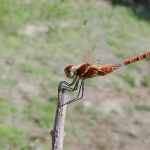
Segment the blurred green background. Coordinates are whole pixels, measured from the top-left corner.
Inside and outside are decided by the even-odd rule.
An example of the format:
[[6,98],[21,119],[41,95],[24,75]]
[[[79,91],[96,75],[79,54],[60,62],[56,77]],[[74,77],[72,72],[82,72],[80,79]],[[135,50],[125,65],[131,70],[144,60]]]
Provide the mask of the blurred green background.
[[[109,43],[114,57],[118,59],[122,62],[150,51],[150,7],[148,1],[121,1],[115,0],[111,1],[99,0],[64,0],[60,1],[38,0],[0,0],[0,91],[0,150],[46,150],[51,149],[51,138],[49,132],[53,127],[57,101],[57,89],[59,81],[64,81],[72,82],[65,75],[63,71],[66,65],[72,64],[77,65],[85,62],[86,40],[83,20],[89,16],[94,15],[100,18],[106,29],[109,39]],[[85,150],[89,149],[96,150],[150,150],[150,58],[136,63],[126,67],[126,76],[114,74],[85,81],[85,93],[84,97],[81,101],[68,105],[65,128],[66,135],[64,143],[64,149],[69,150]],[[69,93],[69,100],[75,97],[77,92]]]

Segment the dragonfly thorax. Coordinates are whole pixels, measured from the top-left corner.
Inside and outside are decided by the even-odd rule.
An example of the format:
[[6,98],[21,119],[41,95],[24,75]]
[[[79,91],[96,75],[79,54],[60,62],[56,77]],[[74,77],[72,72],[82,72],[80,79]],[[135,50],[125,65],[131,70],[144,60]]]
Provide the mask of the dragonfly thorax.
[[64,70],[65,73],[68,78],[73,78],[75,76],[77,68],[76,70],[76,66],[70,65],[68,66],[66,66],[66,68]]

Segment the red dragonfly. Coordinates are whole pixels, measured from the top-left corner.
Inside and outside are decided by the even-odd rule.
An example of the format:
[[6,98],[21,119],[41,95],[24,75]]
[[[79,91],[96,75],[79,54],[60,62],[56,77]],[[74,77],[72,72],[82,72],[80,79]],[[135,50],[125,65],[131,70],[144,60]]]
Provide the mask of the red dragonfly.
[[[126,75],[125,70],[125,65],[127,65],[138,61],[150,57],[150,52],[122,63],[116,60],[109,58],[111,54],[111,50],[107,42],[107,36],[106,31],[103,25],[97,17],[91,17],[89,18],[84,20],[86,35],[88,42],[88,47],[86,53],[87,57],[86,58],[86,63],[77,66],[71,65],[67,66],[64,70],[65,73],[68,78],[73,78],[73,80],[71,84],[65,81],[61,81],[65,84],[64,88],[66,88],[70,91],[72,91],[77,90],[79,85],[79,90],[79,91],[76,98],[58,107],[60,107],[66,105],[81,99],[83,97],[84,91],[84,80],[87,79],[100,76],[104,76],[110,73],[115,72],[125,75]],[[79,99],[80,92],[82,91],[81,97]],[[80,83],[80,87],[79,84],[79,82]]]

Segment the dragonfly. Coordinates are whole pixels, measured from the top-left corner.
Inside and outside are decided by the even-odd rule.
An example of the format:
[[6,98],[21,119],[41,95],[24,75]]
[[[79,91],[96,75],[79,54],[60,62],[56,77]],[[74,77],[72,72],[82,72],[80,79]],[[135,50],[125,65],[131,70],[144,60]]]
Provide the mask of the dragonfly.
[[[70,65],[65,67],[64,71],[67,77],[73,79],[72,83],[69,83],[65,81],[60,81],[63,83],[63,87],[66,88],[70,91],[74,91],[78,89],[79,86],[79,90],[77,96],[77,97],[64,104],[59,106],[58,108],[59,108],[67,104],[69,104],[79,100],[83,98],[84,92],[84,80],[96,77],[103,76],[104,76],[113,72],[119,73],[123,75],[126,75],[125,70],[125,66],[130,64],[141,60],[150,57],[150,52],[121,63],[120,61],[110,58],[111,54],[111,50],[108,44],[108,39],[106,31],[103,25],[99,19],[99,18],[93,16],[86,19],[85,18],[84,23],[87,40],[86,61],[84,64],[75,66],[76,65]],[[78,96],[81,95],[80,97]]]

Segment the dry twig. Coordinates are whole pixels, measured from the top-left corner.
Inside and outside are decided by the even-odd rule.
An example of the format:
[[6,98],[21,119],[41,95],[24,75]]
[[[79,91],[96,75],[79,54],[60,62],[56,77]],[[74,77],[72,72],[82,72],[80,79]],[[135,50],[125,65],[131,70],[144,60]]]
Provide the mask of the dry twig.
[[[50,133],[52,137],[52,150],[62,150],[63,148],[63,143],[65,135],[64,126],[65,122],[66,110],[67,105],[63,105],[65,106],[59,108],[59,109],[56,110],[55,122],[54,127],[51,131]],[[58,86],[58,102],[57,107],[61,105],[66,103],[68,100],[68,90],[64,89],[63,89],[61,81],[60,84]]]

